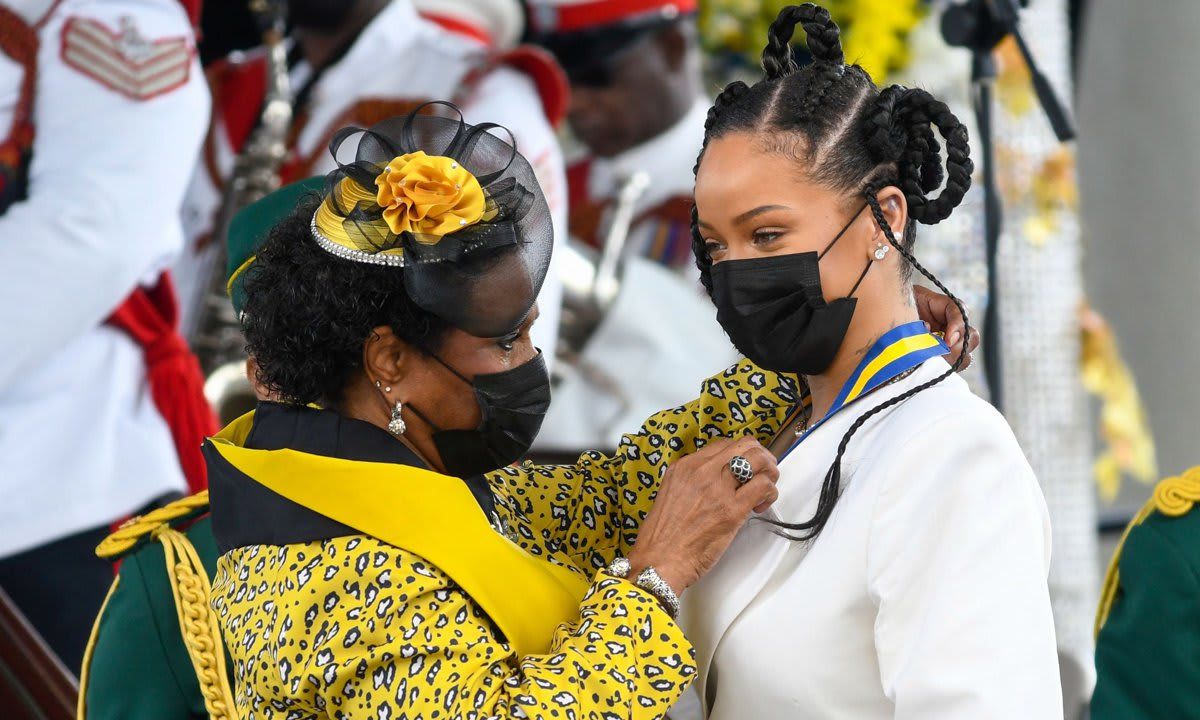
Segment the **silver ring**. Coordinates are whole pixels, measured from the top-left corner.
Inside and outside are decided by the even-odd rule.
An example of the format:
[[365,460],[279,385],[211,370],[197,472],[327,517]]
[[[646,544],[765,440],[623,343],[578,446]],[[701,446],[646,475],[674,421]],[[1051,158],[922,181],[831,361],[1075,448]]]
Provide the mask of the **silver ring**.
[[754,478],[754,472],[748,459],[740,455],[731,458],[729,462],[729,468],[739,485],[744,485]]

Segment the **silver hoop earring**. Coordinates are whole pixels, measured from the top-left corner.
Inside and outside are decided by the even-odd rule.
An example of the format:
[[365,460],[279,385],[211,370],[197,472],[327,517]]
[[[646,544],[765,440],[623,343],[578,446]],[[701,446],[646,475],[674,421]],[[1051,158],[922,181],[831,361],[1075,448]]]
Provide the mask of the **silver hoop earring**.
[[886,245],[881,242],[877,243],[877,247],[874,253],[875,260],[880,261],[884,260],[891,248],[890,245]]
[[397,401],[394,406],[391,412],[390,420],[388,424],[388,430],[394,435],[399,436],[404,434],[406,430],[406,424],[401,415],[403,407],[402,402]]

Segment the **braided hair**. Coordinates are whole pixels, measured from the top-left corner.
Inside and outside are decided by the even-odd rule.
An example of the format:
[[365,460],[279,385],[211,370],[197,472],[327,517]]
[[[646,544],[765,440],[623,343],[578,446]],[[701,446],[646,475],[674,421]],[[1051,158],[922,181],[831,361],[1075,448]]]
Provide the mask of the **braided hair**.
[[[783,8],[768,30],[768,42],[762,54],[763,79],[751,86],[738,80],[724,87],[706,117],[704,143],[695,166],[697,172],[709,142],[731,132],[755,133],[768,151],[788,154],[804,166],[809,179],[830,189],[864,197],[887,240],[904,257],[906,279],[914,268],[950,297],[967,322],[964,305],[912,256],[916,222],[931,225],[947,218],[969,189],[973,167],[969,154],[967,130],[945,104],[924,91],[894,85],[880,90],[863,67],[845,64],[839,29],[824,8],[808,3]],[[841,462],[851,438],[872,417],[941,382],[956,371],[967,354],[969,323],[960,355],[951,369],[934,379],[906,391],[860,415],[844,435],[822,485],[814,517],[801,523],[772,522],[785,537],[805,542],[819,535],[831,516],[841,490]],[[902,240],[895,236],[876,197],[885,186],[898,186],[907,198],[908,218]],[[703,285],[712,296],[711,261],[698,227],[696,206],[692,210],[692,247]],[[790,45],[797,24],[803,28],[813,63],[799,68]],[[945,146],[946,162],[942,163],[942,142]],[[941,186],[940,194],[929,196]]]

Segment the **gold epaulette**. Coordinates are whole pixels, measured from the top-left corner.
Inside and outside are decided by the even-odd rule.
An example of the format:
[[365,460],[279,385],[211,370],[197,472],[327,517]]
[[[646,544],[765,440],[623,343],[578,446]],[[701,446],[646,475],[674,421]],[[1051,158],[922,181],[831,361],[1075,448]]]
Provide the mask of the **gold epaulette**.
[[100,558],[112,560],[119,559],[146,541],[154,538],[163,531],[207,512],[209,505],[208,491],[204,490],[137,517],[132,518],[124,523],[98,545],[95,551]]
[[1150,515],[1157,512],[1169,517],[1180,517],[1191,511],[1200,498],[1200,465],[1186,471],[1180,475],[1166,478],[1157,485],[1151,497],[1128,524],[1109,563],[1103,585],[1093,633],[1098,636],[1111,610],[1119,584],[1119,576],[1118,567],[1124,545],[1132,529],[1145,521]]

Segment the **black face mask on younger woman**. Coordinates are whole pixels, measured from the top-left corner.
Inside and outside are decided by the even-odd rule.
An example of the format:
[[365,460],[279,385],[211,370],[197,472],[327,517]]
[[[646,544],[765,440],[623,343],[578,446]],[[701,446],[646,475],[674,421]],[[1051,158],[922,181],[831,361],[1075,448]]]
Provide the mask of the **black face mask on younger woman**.
[[827,303],[824,299],[820,280],[819,260],[837,243],[862,212],[861,208],[821,253],[809,252],[718,262],[711,267],[712,296],[717,309],[717,320],[740,352],[760,367],[771,371],[809,375],[820,374],[830,367],[847,333],[857,301],[853,296],[872,265],[870,260],[847,296]]
[[431,437],[447,473],[460,478],[472,477],[510,465],[527,453],[538,433],[550,403],[550,381],[543,354],[539,351],[533,359],[515,368],[497,373],[476,375],[472,382],[439,358],[432,356],[454,375],[473,388],[482,416],[480,427],[470,430],[440,429],[413,406],[407,406],[435,430]]

